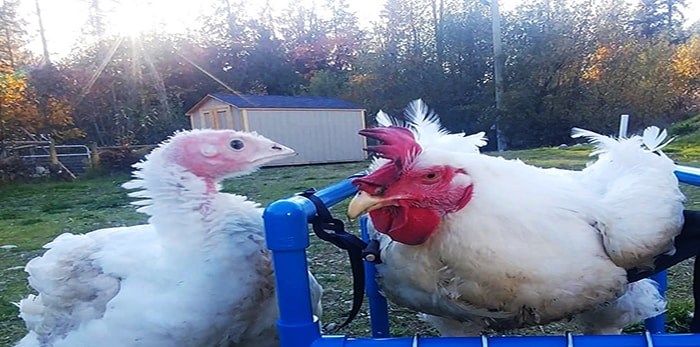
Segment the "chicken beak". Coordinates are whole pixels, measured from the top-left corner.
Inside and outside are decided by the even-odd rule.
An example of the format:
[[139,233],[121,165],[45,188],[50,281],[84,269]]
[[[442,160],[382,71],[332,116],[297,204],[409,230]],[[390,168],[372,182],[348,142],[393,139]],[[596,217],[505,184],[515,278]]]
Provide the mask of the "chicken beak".
[[362,213],[371,211],[382,207],[385,199],[380,198],[372,196],[365,192],[359,191],[352,199],[348,206],[347,215],[349,219],[354,219],[361,215]]

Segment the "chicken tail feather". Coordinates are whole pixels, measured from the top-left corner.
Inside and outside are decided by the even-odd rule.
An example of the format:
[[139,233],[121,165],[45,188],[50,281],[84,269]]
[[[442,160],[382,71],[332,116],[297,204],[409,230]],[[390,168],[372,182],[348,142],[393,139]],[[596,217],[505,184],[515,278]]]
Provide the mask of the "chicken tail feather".
[[648,126],[644,131],[642,137],[642,141],[646,148],[647,147],[649,151],[653,152],[657,152],[666,146],[676,138],[674,137],[663,143],[663,142],[667,137],[667,132],[665,129],[661,131],[658,127],[654,126]]
[[614,145],[618,144],[618,141],[610,137],[599,134],[592,131],[574,127],[572,128],[571,137],[574,138],[586,137],[590,143],[596,146],[597,150],[593,151],[589,156],[595,156],[603,152],[609,151]]
[[583,329],[585,334],[619,334],[624,327],[658,315],[665,312],[667,308],[667,301],[659,292],[658,283],[650,279],[645,279],[628,284],[625,294],[620,297],[615,301],[609,304],[581,314],[576,318],[582,323]]
[[[602,135],[588,130],[577,128],[572,128],[571,138],[577,138],[584,137],[588,138],[589,142],[595,145],[597,149],[589,156],[594,156],[603,152],[609,152],[613,146],[625,141],[620,141],[611,137]],[[675,137],[670,139],[665,142],[664,141],[668,136],[667,131],[654,126],[648,126],[643,132],[641,138],[641,142],[648,151],[661,154],[661,149],[668,145]],[[639,141],[640,137],[638,136],[634,136],[629,140]]]

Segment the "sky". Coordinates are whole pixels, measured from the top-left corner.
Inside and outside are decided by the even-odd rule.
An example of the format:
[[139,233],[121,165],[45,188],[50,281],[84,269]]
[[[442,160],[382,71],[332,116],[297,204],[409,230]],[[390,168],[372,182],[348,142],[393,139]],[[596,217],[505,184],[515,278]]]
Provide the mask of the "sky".
[[[212,0],[120,0],[124,7],[104,20],[110,23],[108,30],[113,34],[117,33],[127,35],[154,28],[168,32],[181,32],[207,23],[198,23],[198,14],[205,12],[211,5]],[[87,20],[88,13],[87,0],[20,0],[20,12],[27,21],[31,50],[38,53],[42,51],[38,31],[35,1],[39,1],[50,54],[54,59],[66,56],[78,41]],[[384,0],[349,0],[348,3],[351,10],[357,13],[361,23],[367,26],[378,19]],[[688,7],[685,11],[685,16],[692,22],[700,20],[700,0],[688,0]],[[499,3],[503,11],[511,10],[524,0],[500,0]],[[278,9],[286,8],[290,1],[310,3],[315,0],[272,0],[273,5]],[[263,1],[250,0],[250,3],[263,3]],[[253,8],[252,11],[259,12],[259,8]]]

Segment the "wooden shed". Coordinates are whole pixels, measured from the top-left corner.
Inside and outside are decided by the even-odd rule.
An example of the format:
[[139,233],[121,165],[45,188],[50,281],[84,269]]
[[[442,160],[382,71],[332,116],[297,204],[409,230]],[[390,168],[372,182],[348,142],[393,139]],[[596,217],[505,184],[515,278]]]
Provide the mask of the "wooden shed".
[[295,149],[299,154],[295,157],[273,162],[272,165],[327,163],[360,161],[366,159],[366,154],[363,150],[367,141],[357,132],[365,127],[365,110],[357,105],[336,98],[316,97],[238,95],[225,93],[213,93],[206,96],[185,113],[190,117],[191,128],[233,129],[247,131],[256,131],[265,136]]

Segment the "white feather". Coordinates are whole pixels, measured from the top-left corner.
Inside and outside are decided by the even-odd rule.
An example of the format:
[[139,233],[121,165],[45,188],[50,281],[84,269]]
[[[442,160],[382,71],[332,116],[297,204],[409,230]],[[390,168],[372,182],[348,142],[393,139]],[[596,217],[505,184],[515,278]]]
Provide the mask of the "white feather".
[[652,152],[657,152],[666,146],[676,138],[669,139],[666,143],[661,144],[667,136],[667,131],[664,129],[661,133],[659,128],[654,126],[646,128],[643,133],[642,140],[647,149]]
[[[396,118],[392,117],[380,110],[375,117],[377,124],[384,127],[393,126],[405,127],[411,130],[415,137],[417,142],[424,148],[435,148],[462,153],[479,153],[479,149],[487,144],[487,138],[485,132],[479,132],[474,134],[468,135],[464,133],[451,133],[442,126],[438,115],[433,112],[421,99],[416,99],[409,103],[405,111],[405,122]],[[383,158],[375,157],[371,162],[369,168],[370,173],[388,162],[388,160]]]
[[408,104],[406,111],[406,120],[410,128],[414,133],[419,144],[424,148],[434,148],[458,152],[471,153],[479,153],[479,148],[485,145],[487,140],[484,132],[467,135],[464,133],[451,133],[443,127],[437,114],[432,111],[421,99],[417,99]]
[[658,287],[658,283],[650,279],[642,279],[640,281],[628,284],[626,290],[625,294],[610,304],[606,304],[592,310],[580,314],[576,317],[578,321],[582,325],[584,334],[620,334],[626,326],[637,323],[647,318],[657,316],[665,312],[667,308],[667,301],[660,293]]
[[402,126],[404,125],[403,121],[400,120],[390,116],[386,113],[384,111],[380,110],[377,114],[375,118],[376,121],[378,125],[383,127],[396,126]]
[[420,99],[416,99],[409,103],[405,110],[406,121],[415,129],[419,141],[429,143],[439,138],[443,135],[448,134],[447,130],[443,128],[437,115]]
[[611,147],[618,143],[616,140],[610,137],[606,136],[587,130],[573,127],[571,136],[572,138],[587,137],[591,143],[597,147],[597,150],[589,154],[590,156],[594,156],[602,152],[607,151]]

